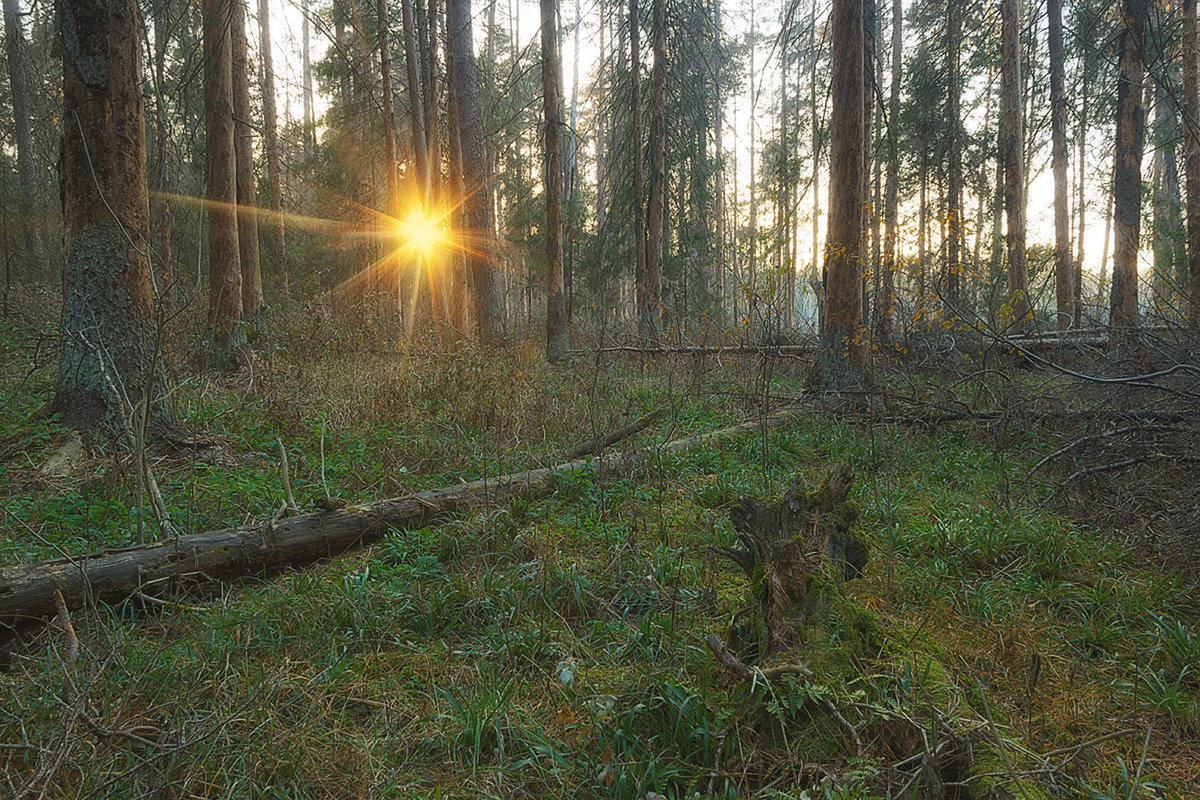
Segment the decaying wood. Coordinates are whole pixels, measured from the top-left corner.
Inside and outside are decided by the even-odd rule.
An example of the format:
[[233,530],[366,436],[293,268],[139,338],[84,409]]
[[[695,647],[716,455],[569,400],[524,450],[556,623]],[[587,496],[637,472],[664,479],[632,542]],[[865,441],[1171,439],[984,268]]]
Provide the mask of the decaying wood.
[[572,460],[554,466],[483,479],[364,505],[295,516],[276,522],[265,521],[241,527],[192,534],[141,546],[0,568],[0,631],[56,613],[54,594],[57,589],[70,609],[97,602],[120,602],[145,589],[192,575],[216,579],[251,574],[280,567],[302,565],[380,540],[389,530],[421,528],[462,512],[519,498],[534,498],[549,495],[556,486],[555,477],[564,472],[588,472],[599,476],[624,472],[655,454],[680,453],[749,431],[781,427],[802,416],[801,412],[789,409],[716,431],[623,454]]
[[665,409],[659,409],[617,430],[575,447],[564,454],[564,460],[572,460],[599,453],[620,442],[640,432],[665,416]]
[[742,548],[715,548],[733,561],[749,576],[758,614],[755,621],[762,624],[748,644],[757,647],[759,658],[787,649],[802,639],[805,628],[840,583],[859,576],[867,560],[867,548],[854,532],[859,508],[848,498],[855,476],[847,463],[838,462],[817,491],[806,491],[798,475],[779,500],[769,501],[746,497],[736,502],[729,515]]

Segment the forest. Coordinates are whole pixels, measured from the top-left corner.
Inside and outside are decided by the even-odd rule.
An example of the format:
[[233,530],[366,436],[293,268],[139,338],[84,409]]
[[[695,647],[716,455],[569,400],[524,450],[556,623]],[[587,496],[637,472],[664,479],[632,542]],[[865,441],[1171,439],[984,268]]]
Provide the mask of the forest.
[[1182,800],[1200,794],[1200,30],[1196,0],[572,0],[3,0],[5,65],[0,77],[0,796],[16,798],[537,798],[838,800]]

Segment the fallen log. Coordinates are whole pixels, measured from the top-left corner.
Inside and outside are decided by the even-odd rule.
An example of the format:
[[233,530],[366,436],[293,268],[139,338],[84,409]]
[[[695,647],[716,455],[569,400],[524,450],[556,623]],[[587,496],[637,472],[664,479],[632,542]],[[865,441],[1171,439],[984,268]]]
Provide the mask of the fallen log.
[[803,415],[802,411],[787,409],[710,433],[680,439],[623,454],[571,460],[552,466],[473,481],[364,505],[300,515],[238,527],[180,536],[151,544],[0,568],[0,633],[56,613],[55,591],[61,593],[64,605],[70,609],[100,602],[116,603],[168,581],[194,576],[216,579],[247,575],[287,566],[300,566],[378,541],[390,530],[422,528],[458,513],[519,498],[533,499],[553,493],[556,474],[584,471],[600,476],[623,472],[657,454],[681,453],[743,432],[784,426]]
[[582,458],[589,455],[595,455],[624,440],[640,432],[666,415],[665,409],[658,409],[617,430],[575,447],[568,451],[563,456],[564,460],[572,460]]

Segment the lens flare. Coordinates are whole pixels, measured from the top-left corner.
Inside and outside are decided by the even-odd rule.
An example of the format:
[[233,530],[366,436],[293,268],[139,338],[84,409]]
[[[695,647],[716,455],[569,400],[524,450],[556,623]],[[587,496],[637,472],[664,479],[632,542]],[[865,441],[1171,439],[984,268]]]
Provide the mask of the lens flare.
[[421,206],[414,206],[407,214],[396,219],[395,224],[401,250],[407,255],[430,259],[447,246],[448,242],[444,220],[442,215],[431,213]]

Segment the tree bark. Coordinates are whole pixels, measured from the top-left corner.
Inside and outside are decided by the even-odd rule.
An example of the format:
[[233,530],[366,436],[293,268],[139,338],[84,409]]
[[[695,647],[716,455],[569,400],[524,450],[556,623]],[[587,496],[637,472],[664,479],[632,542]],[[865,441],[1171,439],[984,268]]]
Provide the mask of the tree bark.
[[651,113],[649,137],[650,157],[650,175],[646,227],[646,308],[649,326],[648,332],[655,341],[662,334],[662,269],[664,254],[664,234],[666,181],[665,158],[666,122],[665,118],[666,92],[666,0],[652,0],[653,50]]
[[1002,109],[1004,124],[1005,203],[1008,280],[1008,306],[1011,323],[1018,328],[1024,327],[1030,314],[1026,260],[1026,214],[1023,117],[1020,34],[1020,0],[1001,0],[1002,24]]
[[421,86],[417,72],[418,60],[414,39],[414,27],[412,7],[412,0],[401,0],[401,7],[405,56],[406,75],[408,84],[410,125],[412,133],[416,178],[423,191],[428,183],[429,167],[426,149],[425,126]]
[[204,64],[204,93],[206,148],[207,215],[209,254],[209,291],[210,367],[219,371],[234,370],[240,366],[246,338],[242,322],[242,282],[236,205],[237,197],[232,85],[232,59],[231,20],[233,0],[204,0],[202,7]]
[[42,237],[35,208],[37,192],[37,184],[34,160],[30,116],[28,107],[29,91],[23,53],[25,41],[18,0],[3,0],[4,23],[10,95],[13,113],[14,137],[17,153],[18,178],[21,190],[22,206],[20,216],[25,251],[21,259],[27,271],[26,278],[41,278],[46,267],[42,247]]
[[829,198],[829,214],[825,260],[825,311],[815,375],[822,387],[830,389],[846,388],[860,381],[863,363],[861,270],[863,235],[863,169],[864,107],[863,56],[864,45],[862,0],[834,0],[832,16],[832,98],[830,128],[838,133],[832,139]]
[[59,589],[68,608],[78,608],[87,603],[124,601],[146,586],[195,575],[219,578],[251,574],[280,567],[304,565],[376,542],[392,530],[421,528],[470,510],[521,498],[533,499],[553,494],[562,474],[589,473],[600,477],[623,473],[659,454],[680,454],[736,435],[783,427],[802,418],[802,412],[788,410],[708,433],[629,453],[595,458],[589,456],[553,466],[478,480],[355,507],[297,515],[274,524],[266,522],[179,537],[147,545],[0,568],[0,632],[54,613],[53,592]]
[[1197,0],[1182,0],[1183,31],[1183,84],[1187,240],[1187,286],[1189,323],[1194,330],[1200,330],[1200,72],[1197,54]]
[[309,0],[301,0],[302,34],[301,56],[302,60],[302,96],[303,152],[306,163],[305,174],[311,174],[311,167],[308,163],[313,156],[315,140],[315,127],[310,45],[310,11]]
[[640,18],[638,0],[629,0],[628,15],[630,50],[631,145],[629,154],[633,180],[633,225],[635,268],[635,300],[637,307],[636,313],[639,333],[643,338],[652,338],[654,331],[648,305],[649,294],[647,268],[647,254],[645,224],[645,197],[642,142],[643,133],[640,66]]
[[1058,328],[1065,329],[1074,324],[1075,310],[1074,265],[1071,258],[1070,225],[1068,205],[1069,184],[1068,179],[1068,147],[1065,114],[1066,109],[1062,17],[1062,0],[1048,0],[1051,120],[1052,128],[1052,167],[1054,187],[1056,318]]
[[1143,82],[1145,75],[1143,52],[1148,11],[1147,0],[1123,0],[1121,10],[1122,26],[1118,42],[1119,64],[1117,124],[1116,128],[1113,223],[1115,238],[1113,257],[1113,281],[1110,302],[1111,344],[1117,345],[1130,340],[1138,323],[1138,276],[1137,261],[1140,237],[1141,191],[1141,166],[1144,142]]
[[64,298],[60,324],[61,344],[53,409],[62,412],[66,423],[87,432],[102,444],[121,439],[126,447],[133,444],[134,421],[142,392],[150,391],[155,424],[170,422],[154,360],[156,331],[149,259],[149,218],[140,59],[141,21],[135,0],[69,0],[59,5],[60,41],[62,50],[64,122],[62,143],[64,242]]
[[[462,202],[466,195],[464,187],[458,122],[458,107],[449,36],[445,36],[443,43],[446,72],[447,100],[447,116],[446,135],[449,179],[451,195],[456,200],[451,204],[450,219],[454,230],[463,231]],[[449,302],[452,328],[465,332],[470,326],[470,305],[467,299],[467,277],[464,253],[457,249],[451,249],[447,254],[449,274]]]
[[287,292],[287,272],[283,263],[284,235],[280,165],[278,139],[278,128],[269,5],[269,0],[258,0],[259,43],[261,68],[260,77],[264,122],[264,142],[270,198],[271,223],[269,227],[268,248],[273,267],[280,270],[284,292]]
[[899,246],[898,195],[900,90],[903,71],[902,52],[903,9],[900,0],[892,0],[891,72],[890,77],[888,114],[892,128],[888,143],[889,150],[887,163],[885,197],[886,235],[884,241],[882,271],[882,302],[876,318],[877,335],[884,343],[891,338],[896,292],[895,280],[898,268]]
[[568,349],[563,261],[563,228],[562,215],[563,169],[559,134],[562,122],[562,110],[559,78],[560,66],[556,0],[541,0],[542,83],[544,100],[544,177],[546,205],[547,288],[546,355],[551,364],[560,362]]
[[961,130],[961,81],[960,54],[963,5],[959,0],[947,0],[947,104],[946,109],[949,140],[948,145],[948,196],[945,216],[947,227],[947,254],[944,277],[944,292],[949,305],[948,317],[952,319],[955,313],[952,309],[957,306],[960,300],[961,277],[964,272],[961,261],[963,208],[963,190]]
[[386,0],[377,0],[378,43],[380,64],[382,107],[385,182],[387,191],[386,212],[393,215],[398,213],[399,193],[397,179],[396,137],[394,119],[394,100],[392,88],[391,59],[389,40],[390,17]]
[[242,317],[252,325],[257,326],[263,307],[263,296],[259,252],[256,185],[253,167],[253,127],[250,122],[251,116],[246,28],[246,0],[234,0],[231,21],[232,63],[232,76],[239,260],[242,276]]
[[467,241],[467,260],[473,283],[475,318],[479,339],[485,343],[497,343],[504,335],[503,302],[496,264],[495,219],[492,196],[493,184],[479,106],[476,67],[472,48],[470,0],[447,0],[447,19],[458,112],[458,122],[463,179],[466,195],[463,202]]

